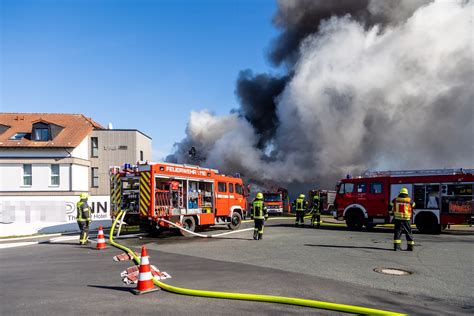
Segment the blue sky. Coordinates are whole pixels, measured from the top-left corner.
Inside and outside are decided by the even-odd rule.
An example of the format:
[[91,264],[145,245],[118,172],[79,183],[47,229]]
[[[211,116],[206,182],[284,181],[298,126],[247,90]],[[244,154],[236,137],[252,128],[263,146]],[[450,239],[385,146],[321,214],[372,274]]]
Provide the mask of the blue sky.
[[111,121],[115,128],[137,128],[153,138],[154,159],[161,158],[171,150],[173,143],[183,138],[187,121],[192,110],[208,109],[218,114],[225,114],[238,105],[234,92],[238,71],[249,68],[256,72],[275,71],[268,63],[266,55],[271,40],[278,32],[270,22],[277,6],[272,0],[204,1],[193,0],[120,1],[78,0],[44,1],[0,0],[1,53],[0,110],[4,112],[45,112],[82,113],[105,125]]

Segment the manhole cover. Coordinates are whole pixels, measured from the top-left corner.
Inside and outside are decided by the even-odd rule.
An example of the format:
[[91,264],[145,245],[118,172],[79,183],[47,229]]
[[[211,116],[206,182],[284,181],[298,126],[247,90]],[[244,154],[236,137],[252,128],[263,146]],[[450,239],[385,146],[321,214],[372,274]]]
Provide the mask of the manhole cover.
[[392,268],[375,268],[374,270],[375,272],[390,275],[399,276],[403,276],[412,274],[413,273],[405,270],[404,270]]

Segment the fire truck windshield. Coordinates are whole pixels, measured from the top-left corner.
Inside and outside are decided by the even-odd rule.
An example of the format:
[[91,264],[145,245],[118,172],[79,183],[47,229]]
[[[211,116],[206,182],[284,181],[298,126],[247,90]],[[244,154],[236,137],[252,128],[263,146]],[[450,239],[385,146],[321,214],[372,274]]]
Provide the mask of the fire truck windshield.
[[264,201],[269,202],[278,202],[282,201],[282,199],[281,194],[271,194],[265,193],[264,196]]

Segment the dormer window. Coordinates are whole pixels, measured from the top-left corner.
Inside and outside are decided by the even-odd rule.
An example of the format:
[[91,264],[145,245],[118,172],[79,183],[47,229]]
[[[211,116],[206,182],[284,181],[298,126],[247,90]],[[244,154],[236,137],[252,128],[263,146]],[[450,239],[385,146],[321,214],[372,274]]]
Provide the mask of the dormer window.
[[51,140],[51,134],[49,125],[44,123],[34,123],[33,126],[32,140],[41,141],[47,141]]
[[49,129],[47,128],[35,128],[34,131],[33,136],[34,134],[34,140],[41,141],[48,141],[50,140],[50,136]]
[[10,128],[11,127],[3,124],[0,124],[0,134],[3,134],[6,130]]
[[13,140],[20,140],[24,138],[27,138],[28,133],[22,133],[20,132],[15,134],[8,139]]
[[61,132],[64,127],[61,126],[50,122],[45,121],[41,119],[40,120],[33,122],[31,140],[36,141],[50,141],[54,139]]

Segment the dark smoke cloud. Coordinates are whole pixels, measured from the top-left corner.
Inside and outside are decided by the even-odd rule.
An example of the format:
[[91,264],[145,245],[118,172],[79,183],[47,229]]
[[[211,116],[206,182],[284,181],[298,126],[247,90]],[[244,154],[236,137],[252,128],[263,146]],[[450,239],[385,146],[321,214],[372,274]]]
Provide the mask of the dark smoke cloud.
[[278,97],[288,82],[289,76],[278,77],[266,74],[253,75],[251,69],[240,72],[237,82],[236,93],[240,102],[241,108],[237,112],[243,116],[252,125],[259,137],[257,148],[264,148],[273,137],[279,124],[279,120],[276,114],[276,102]]
[[299,48],[302,41],[308,36],[318,32],[322,21],[326,20],[332,17],[342,17],[346,15],[368,27],[378,24],[384,26],[398,23],[405,20],[412,15],[415,10],[421,6],[427,4],[433,0],[395,0],[391,1],[375,0],[302,0],[297,1],[291,0],[278,0],[278,11],[274,17],[273,21],[275,26],[282,29],[282,33],[275,39],[269,54],[271,60],[275,65],[279,65],[284,62],[291,65],[295,63],[299,57]]
[[[293,65],[298,61],[300,53],[299,49],[303,40],[312,34],[318,33],[321,23],[332,17],[339,17],[348,15],[368,27],[378,23],[384,26],[396,24],[409,18],[417,8],[432,1],[430,0],[371,1],[367,0],[301,0],[297,1],[291,0],[279,0],[278,5],[278,10],[273,19],[275,26],[282,29],[282,33],[274,40],[269,55],[269,59],[273,64],[278,65],[285,62],[290,69],[287,76],[275,76],[268,74],[253,74],[251,70],[245,70],[240,73],[237,80],[236,94],[240,102],[241,107],[236,111],[251,123],[259,137],[257,148],[264,149],[271,142],[279,125],[279,121],[276,111],[276,101],[288,82],[291,78]],[[334,102],[334,104],[344,106],[344,102]]]
[[273,22],[276,27],[282,29],[282,33],[274,40],[270,53],[270,59],[276,66],[285,61],[291,64],[297,61],[299,47],[301,43],[307,36],[318,32],[321,21],[329,18],[333,16],[342,16],[350,13],[352,16],[361,18],[368,15],[368,0],[339,0],[325,1],[303,0],[299,1],[283,0],[278,2],[278,11],[274,17]]

